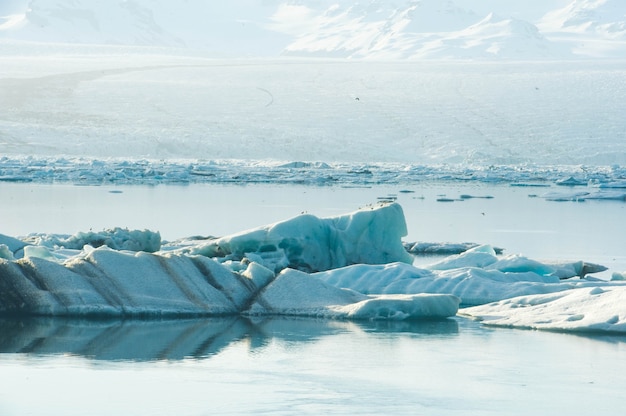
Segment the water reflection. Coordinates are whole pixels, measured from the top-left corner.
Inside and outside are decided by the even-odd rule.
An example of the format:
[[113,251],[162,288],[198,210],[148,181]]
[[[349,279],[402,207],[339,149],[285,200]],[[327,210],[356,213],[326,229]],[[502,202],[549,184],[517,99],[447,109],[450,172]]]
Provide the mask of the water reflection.
[[238,341],[245,340],[252,350],[261,349],[273,339],[295,344],[313,342],[322,338],[342,333],[361,332],[384,334],[413,334],[417,336],[453,336],[458,334],[458,322],[454,319],[431,321],[391,321],[353,322],[284,317],[251,319],[239,317],[179,320],[82,320],[55,318],[0,319],[0,353],[18,353],[42,355],[57,354],[70,354],[97,360],[149,361],[166,360],[180,360],[188,358],[205,358],[216,354]]

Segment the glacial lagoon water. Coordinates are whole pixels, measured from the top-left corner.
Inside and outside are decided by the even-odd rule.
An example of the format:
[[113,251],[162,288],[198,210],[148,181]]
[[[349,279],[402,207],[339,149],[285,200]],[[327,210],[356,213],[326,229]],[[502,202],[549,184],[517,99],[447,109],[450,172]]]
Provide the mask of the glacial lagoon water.
[[[426,415],[485,414],[620,414],[625,404],[626,338],[490,328],[460,317],[437,321],[415,322],[353,322],[279,318],[256,321],[238,318],[161,321],[98,321],[46,319],[0,320],[0,415],[140,415],[269,414],[422,414]],[[611,271],[626,271],[624,201],[551,202],[538,196],[549,189],[455,183],[412,186],[322,187],[288,185],[88,186],[1,183],[3,234],[24,235],[33,232],[67,234],[116,226],[160,230],[165,240],[198,235],[222,235],[288,218],[305,211],[321,216],[339,215],[391,195],[403,206],[408,225],[407,241],[488,243],[535,259],[592,261],[610,268],[598,277],[609,278]],[[427,262],[433,259],[419,257],[415,262]]]
[[[287,219],[305,212],[321,217],[341,215],[389,197],[401,204],[406,218],[408,233],[404,242],[470,242],[493,245],[504,249],[506,254],[520,254],[536,260],[584,261],[601,264],[613,271],[626,272],[626,223],[622,220],[626,214],[626,205],[623,201],[593,200],[582,202],[557,202],[544,200],[540,195],[552,191],[568,191],[562,187],[517,187],[506,184],[494,185],[458,182],[361,186],[317,186],[264,184],[244,185],[196,184],[185,186],[104,185],[100,186],[77,186],[69,184],[21,184],[0,182],[2,234],[20,236],[32,233],[73,234],[80,231],[99,231],[106,228],[121,227],[159,231],[164,241],[194,236],[222,236]],[[417,262],[430,262],[430,258],[418,258]]]
[[600,337],[505,329],[489,329],[463,318],[420,322],[350,322],[281,318],[256,321],[229,318],[200,320],[95,322],[54,320],[0,321],[4,341],[0,345],[0,413],[4,415],[102,415],[121,414],[144,415],[276,414],[388,414],[459,415],[476,414],[620,414],[624,405],[626,339],[617,337]]

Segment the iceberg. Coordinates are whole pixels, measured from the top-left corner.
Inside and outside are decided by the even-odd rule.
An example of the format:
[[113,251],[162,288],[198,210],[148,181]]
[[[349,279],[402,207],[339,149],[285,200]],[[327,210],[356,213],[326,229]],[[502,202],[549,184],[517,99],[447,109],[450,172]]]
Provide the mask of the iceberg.
[[402,206],[393,202],[373,205],[342,216],[319,218],[308,214],[223,237],[207,239],[190,238],[163,244],[158,251],[148,253],[149,244],[140,245],[144,250],[132,251],[139,246],[127,242],[160,243],[159,233],[115,229],[105,236],[106,243],[96,248],[89,244],[77,249],[80,244],[102,242],[102,233],[80,233],[70,237],[30,236],[25,241],[5,236],[0,239],[0,316],[150,317],[241,316],[251,318],[270,316],[308,317],[344,320],[386,320],[441,319],[457,315],[479,319],[490,325],[559,330],[625,332],[620,300],[626,287],[623,273],[614,272],[611,282],[593,278],[591,274],[606,270],[603,266],[582,261],[566,262],[540,262],[518,254],[503,255],[491,245],[476,246],[428,265],[416,266],[401,239],[407,232]]
[[113,317],[117,316],[146,317],[252,315],[279,315],[310,316],[345,319],[383,319],[439,318],[456,315],[460,300],[453,295],[439,296],[416,295],[412,296],[368,296],[332,286],[293,269],[286,269],[277,276],[269,269],[251,261],[239,274],[211,258],[170,253],[160,254],[122,252],[103,247],[91,251],[83,257],[71,259],[64,264],[38,257],[26,258],[14,261],[0,260],[0,315]]
[[278,271],[288,267],[308,272],[314,272],[333,269],[353,264],[368,263],[383,264],[398,261],[408,263],[412,263],[412,256],[406,252],[401,240],[407,233],[406,221],[400,204],[381,203],[363,208],[351,214],[327,218],[319,218],[309,214],[303,214],[288,220],[205,242],[182,250],[190,254],[198,254],[209,257],[219,257],[231,260],[240,260],[245,257],[252,258]]
[[[307,215],[207,243],[175,250],[152,253],[145,251],[116,250],[103,243],[98,249],[86,244],[78,254],[61,261],[54,253],[54,248],[43,245],[24,245],[24,259],[0,259],[0,314],[38,316],[164,316],[274,315],[313,316],[342,319],[394,319],[441,318],[456,315],[460,299],[452,295],[431,296],[422,294],[394,296],[367,295],[335,287],[313,278],[307,273],[287,267],[291,264],[306,269],[328,269],[358,262],[410,261],[411,257],[404,249],[400,240],[406,229],[401,207],[395,204],[381,204],[338,217],[323,219]],[[269,261],[265,254],[273,251],[286,263]],[[228,249],[228,259],[214,256],[225,253]],[[155,234],[147,234],[149,242]]]

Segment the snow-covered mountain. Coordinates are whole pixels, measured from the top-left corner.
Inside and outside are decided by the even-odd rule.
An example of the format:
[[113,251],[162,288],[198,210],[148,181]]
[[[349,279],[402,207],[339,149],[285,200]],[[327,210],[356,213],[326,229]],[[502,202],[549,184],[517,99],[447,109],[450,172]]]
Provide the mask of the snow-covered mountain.
[[547,13],[537,24],[546,32],[559,32],[585,34],[589,34],[612,39],[619,39],[626,40],[626,2],[619,0],[576,0],[564,7]]
[[547,13],[537,22],[538,28],[549,37],[565,45],[576,54],[581,55],[600,57],[626,57],[626,2],[619,0],[576,0],[563,7]]
[[491,0],[377,0],[358,1],[338,0],[238,0],[226,2],[211,2],[200,0],[120,0],[104,2],[97,0],[4,0],[0,6],[0,39],[25,41],[122,45],[161,46],[192,49],[219,56],[273,56],[286,55],[384,59],[388,58],[557,59],[581,56],[623,57],[626,50],[626,2],[622,0],[531,0],[523,2],[506,2]]

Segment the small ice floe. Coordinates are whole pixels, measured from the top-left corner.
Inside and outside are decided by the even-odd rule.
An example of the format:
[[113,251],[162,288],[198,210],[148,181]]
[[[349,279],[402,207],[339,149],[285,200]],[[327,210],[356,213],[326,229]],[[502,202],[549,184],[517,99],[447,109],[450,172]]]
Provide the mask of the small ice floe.
[[540,196],[549,201],[565,202],[569,201],[576,202],[583,202],[589,200],[609,200],[626,201],[626,192],[622,191],[613,191],[602,190],[591,192],[587,191],[571,192],[549,192]]
[[398,198],[397,194],[388,194],[387,196],[383,196],[377,197],[377,202],[382,203],[391,203],[396,202]]
[[522,296],[484,305],[464,309],[459,313],[480,320],[486,325],[532,329],[539,329],[555,331],[590,332],[626,333],[626,316],[623,305],[626,304],[626,285],[595,287],[582,287],[555,293]]
[[490,195],[478,195],[462,194],[457,198],[452,198],[444,195],[440,195],[436,200],[438,202],[450,202],[463,201],[471,199],[493,199],[494,197]]
[[514,182],[516,183],[511,183],[510,186],[515,187],[549,187],[552,185],[544,183],[526,182]]
[[576,191],[578,192],[572,191],[574,192],[550,192],[542,194],[541,197],[549,201],[566,202],[571,201],[578,202],[583,202],[590,193],[585,191]]
[[33,182],[33,179],[29,177],[25,176],[17,175],[0,175],[0,182],[9,182],[22,183]]
[[607,191],[603,190],[596,192],[591,193],[584,199],[591,200],[605,200],[622,201],[626,201],[626,191]]
[[600,184],[599,187],[600,188],[626,188],[626,180],[623,180],[619,181],[613,181],[605,183]]
[[562,179],[557,180],[555,183],[560,186],[587,186],[588,182],[587,180],[574,178],[573,176],[569,176],[569,177]]
[[[460,243],[444,242],[440,243],[428,242],[405,242],[404,246],[407,252],[416,255],[448,255],[459,254],[481,245],[480,244],[470,242]],[[494,247],[496,254],[503,254],[504,249],[498,247]]]
[[295,161],[290,162],[279,163],[276,167],[280,168],[291,169],[301,169],[305,168],[322,169],[331,169],[331,166],[324,162],[311,162]]
[[493,199],[494,197],[490,195],[477,195],[463,194],[458,198],[463,199]]
[[611,279],[611,281],[626,281],[626,272],[613,272]]
[[[32,234],[24,238],[22,242],[24,245],[37,246],[42,246],[53,249],[81,250],[85,246],[90,246],[94,248],[105,246],[117,250],[155,252],[161,249],[161,237],[159,232],[148,230],[130,230],[126,228],[116,227],[96,232],[93,231],[81,232],[71,235],[47,234]],[[16,257],[21,257],[19,251],[15,250]]]

